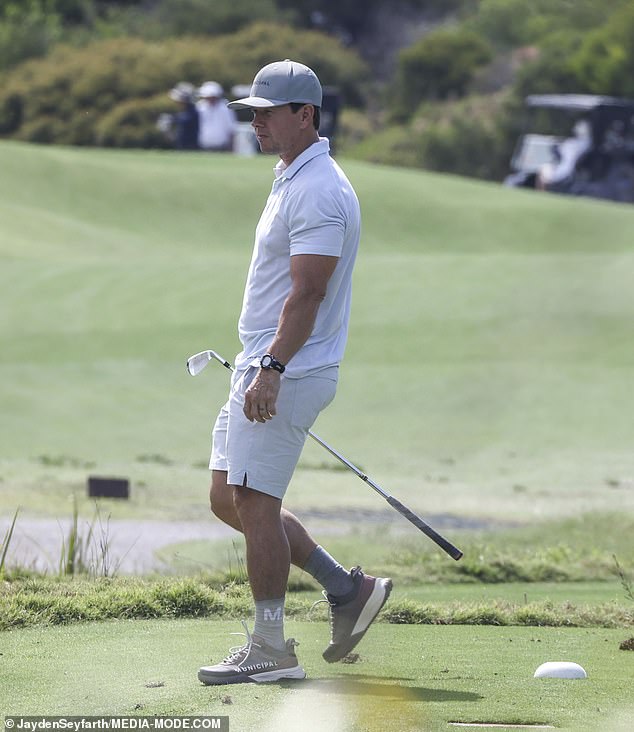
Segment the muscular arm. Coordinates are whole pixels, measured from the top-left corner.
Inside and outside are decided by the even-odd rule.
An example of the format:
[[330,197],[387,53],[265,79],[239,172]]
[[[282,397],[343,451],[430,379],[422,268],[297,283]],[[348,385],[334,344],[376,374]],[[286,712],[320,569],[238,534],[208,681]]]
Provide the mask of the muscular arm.
[[[283,306],[276,334],[269,348],[269,352],[282,363],[287,364],[305,343],[313,331],[319,307],[326,294],[328,282],[336,267],[339,258],[333,256],[313,255],[293,255],[290,260],[291,289]],[[250,421],[264,422],[276,414],[275,405],[280,385],[280,374],[273,370],[260,370],[245,395],[244,413]]]

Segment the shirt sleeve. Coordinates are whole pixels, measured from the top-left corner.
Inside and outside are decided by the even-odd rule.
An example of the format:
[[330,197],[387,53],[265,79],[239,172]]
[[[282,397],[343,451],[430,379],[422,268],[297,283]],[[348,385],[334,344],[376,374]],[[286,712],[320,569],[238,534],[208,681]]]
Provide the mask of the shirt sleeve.
[[314,188],[298,191],[287,200],[287,219],[290,243],[290,255],[311,254],[340,257],[342,253],[346,227],[346,219],[342,208],[331,191],[327,189]]

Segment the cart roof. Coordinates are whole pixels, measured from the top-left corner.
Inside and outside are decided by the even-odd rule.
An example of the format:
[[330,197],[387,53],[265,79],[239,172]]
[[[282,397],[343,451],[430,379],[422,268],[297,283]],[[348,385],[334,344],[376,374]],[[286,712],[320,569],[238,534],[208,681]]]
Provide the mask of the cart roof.
[[634,110],[634,100],[600,95],[576,94],[545,94],[541,95],[531,95],[525,98],[526,104],[531,107],[539,107],[565,109],[583,111],[590,111],[599,108],[615,108],[630,109]]

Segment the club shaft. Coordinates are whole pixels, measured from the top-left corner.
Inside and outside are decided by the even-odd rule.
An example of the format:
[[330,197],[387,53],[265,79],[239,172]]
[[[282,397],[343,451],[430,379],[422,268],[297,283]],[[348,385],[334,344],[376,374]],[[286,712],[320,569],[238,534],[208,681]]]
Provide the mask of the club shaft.
[[[317,435],[309,429],[309,436],[378,493],[396,510],[433,541],[450,556],[457,561],[463,556],[463,552],[438,533],[414,512],[384,490],[355,465]],[[233,366],[213,350],[206,351],[211,358],[215,359],[230,371],[234,370]]]
[[439,534],[430,526],[401,502],[385,491],[368,476],[350,461],[329,445],[312,431],[309,431],[309,435],[320,445],[369,485],[378,493],[397,511],[431,539],[455,560],[459,560],[463,555],[462,551],[460,550]]

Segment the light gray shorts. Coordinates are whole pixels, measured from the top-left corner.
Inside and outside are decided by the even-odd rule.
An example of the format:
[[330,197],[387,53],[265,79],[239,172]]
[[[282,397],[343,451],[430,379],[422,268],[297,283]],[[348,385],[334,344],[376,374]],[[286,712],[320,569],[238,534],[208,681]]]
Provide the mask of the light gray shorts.
[[214,426],[210,469],[226,471],[228,484],[248,487],[280,499],[284,496],[296,466],[309,431],[319,414],[334,399],[338,378],[338,367],[334,366],[312,375],[297,379],[282,376],[279,394],[276,405],[277,415],[264,423],[250,422],[243,413],[244,395],[257,372],[257,367],[249,366],[245,370],[233,372],[229,400],[221,409]]

